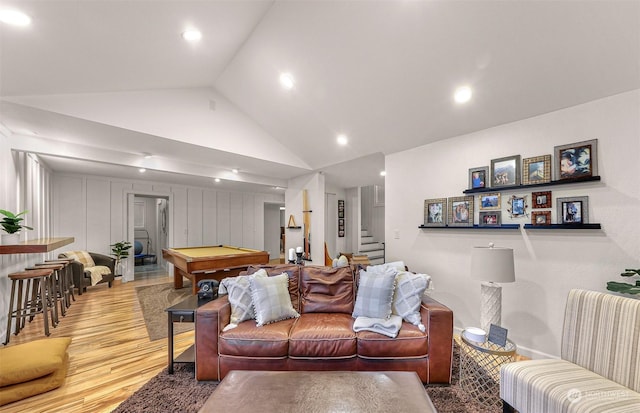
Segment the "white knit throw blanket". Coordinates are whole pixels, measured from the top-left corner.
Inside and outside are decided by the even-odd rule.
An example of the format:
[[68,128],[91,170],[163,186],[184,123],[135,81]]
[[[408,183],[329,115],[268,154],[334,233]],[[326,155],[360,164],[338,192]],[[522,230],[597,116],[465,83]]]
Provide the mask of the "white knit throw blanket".
[[376,318],[372,318],[360,316],[356,318],[353,327],[354,332],[363,331],[361,330],[371,331],[385,335],[394,339],[398,334],[402,324],[402,317],[395,315],[391,315],[388,319]]

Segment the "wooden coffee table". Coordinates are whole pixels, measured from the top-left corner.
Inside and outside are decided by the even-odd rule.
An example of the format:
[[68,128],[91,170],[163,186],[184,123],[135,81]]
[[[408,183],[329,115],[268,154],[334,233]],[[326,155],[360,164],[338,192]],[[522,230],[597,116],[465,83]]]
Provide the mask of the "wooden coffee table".
[[416,372],[368,372],[286,371],[282,372],[264,371],[232,371],[221,382],[199,411],[202,413],[215,412],[253,413],[258,411],[262,413],[275,412],[302,412],[306,411],[321,412],[401,412],[405,413],[418,412],[422,413],[437,412],[427,394]]

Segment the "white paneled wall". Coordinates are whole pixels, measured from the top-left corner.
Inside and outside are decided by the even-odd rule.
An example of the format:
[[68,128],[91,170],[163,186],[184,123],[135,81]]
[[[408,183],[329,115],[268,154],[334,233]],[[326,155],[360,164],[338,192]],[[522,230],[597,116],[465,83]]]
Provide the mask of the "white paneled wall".
[[[8,210],[15,213],[28,210],[23,223],[35,229],[20,232],[21,240],[29,240],[64,235],[52,232],[50,206],[52,189],[50,177],[51,173],[43,164],[39,162],[37,157],[11,151],[7,141],[8,132],[0,128],[0,209]],[[8,274],[19,271],[45,259],[52,257],[54,253],[40,254],[12,254],[0,255],[0,338],[3,342],[6,335],[7,318],[10,296],[10,282],[8,278]]]
[[173,240],[168,241],[170,246],[186,246],[226,244],[260,249],[264,249],[264,202],[284,202],[283,194],[266,194],[219,191],[204,188],[175,185],[128,182],[114,178],[63,174],[57,174],[53,176],[54,190],[54,227],[56,233],[75,237],[76,242],[67,248],[87,249],[92,251],[106,254],[110,253],[110,244],[126,238],[126,193],[133,191],[148,196],[173,194],[173,211],[169,210],[169,225],[173,225]]

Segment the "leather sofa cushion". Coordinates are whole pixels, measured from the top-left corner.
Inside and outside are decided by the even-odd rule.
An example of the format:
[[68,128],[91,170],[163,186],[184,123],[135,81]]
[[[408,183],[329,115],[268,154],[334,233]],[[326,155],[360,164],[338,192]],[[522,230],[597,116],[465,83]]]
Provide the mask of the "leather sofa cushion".
[[287,273],[289,278],[289,283],[288,287],[292,305],[297,312],[300,312],[300,295],[299,290],[300,266],[293,264],[284,264],[282,265],[270,265],[252,266],[247,269],[246,274],[252,274],[260,269],[264,269],[267,272],[268,276],[275,276],[283,273]]
[[426,357],[428,353],[428,342],[426,333],[421,332],[418,327],[409,323],[403,322],[401,330],[396,338],[391,338],[378,333],[367,331],[361,331],[357,333],[357,348],[358,356],[366,358],[378,358],[382,359],[395,358],[407,358]]
[[289,351],[289,358],[347,358],[356,356],[356,335],[353,329],[353,319],[350,314],[338,313],[309,313],[300,315],[290,334]]
[[291,329],[295,322],[295,319],[288,319],[258,327],[255,320],[250,320],[240,323],[237,327],[227,331],[221,332],[219,338],[219,354],[223,355],[257,357],[286,357],[288,353],[289,342],[288,339]]
[[354,281],[354,277],[350,267],[333,268],[317,266],[305,266],[301,268],[300,285],[301,304],[300,313],[345,313],[351,315],[354,305],[355,298]]

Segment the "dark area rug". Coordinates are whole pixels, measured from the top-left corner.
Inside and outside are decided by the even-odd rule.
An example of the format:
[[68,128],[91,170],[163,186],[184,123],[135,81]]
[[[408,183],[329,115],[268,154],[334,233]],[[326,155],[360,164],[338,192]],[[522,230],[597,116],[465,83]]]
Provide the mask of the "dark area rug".
[[[217,386],[218,382],[197,382],[194,377],[194,367],[190,365],[178,364],[174,369],[174,375],[169,375],[166,369],[153,378],[116,409],[113,413],[162,413],[177,412],[184,413],[197,412]],[[459,351],[457,343],[454,347],[453,379],[451,385],[425,385],[426,390],[434,405],[439,413],[499,413],[502,409],[494,410],[484,409],[478,405],[465,394],[459,386]]]
[[[191,284],[187,282],[182,289],[174,290],[172,282],[154,285],[137,287],[136,292],[141,308],[148,334],[151,341],[166,338],[168,333],[166,308],[174,305],[182,301],[191,295]],[[176,334],[194,329],[194,323],[174,323],[174,332]]]

